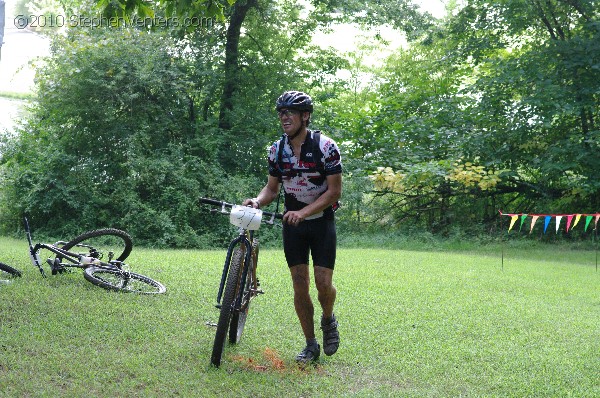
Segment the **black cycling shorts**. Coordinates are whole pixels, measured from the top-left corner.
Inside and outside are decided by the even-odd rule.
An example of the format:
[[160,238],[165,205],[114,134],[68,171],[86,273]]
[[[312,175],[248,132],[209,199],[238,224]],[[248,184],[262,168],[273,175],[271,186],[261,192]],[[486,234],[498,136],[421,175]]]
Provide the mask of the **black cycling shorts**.
[[332,269],[334,269],[336,254],[336,234],[335,219],[327,217],[321,217],[313,220],[305,220],[296,226],[285,223],[283,225],[283,241],[285,257],[289,267],[301,264],[309,264],[309,251],[314,265]]

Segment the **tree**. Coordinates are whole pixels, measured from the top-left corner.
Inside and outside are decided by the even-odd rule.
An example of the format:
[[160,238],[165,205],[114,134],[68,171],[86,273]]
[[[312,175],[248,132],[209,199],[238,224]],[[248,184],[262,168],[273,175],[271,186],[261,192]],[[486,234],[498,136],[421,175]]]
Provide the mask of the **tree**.
[[[221,21],[224,20],[224,11],[227,7],[235,4],[237,0],[229,0],[225,1],[217,0],[158,0],[158,7],[164,11],[167,17],[177,16],[183,18],[214,18]],[[97,5],[103,10],[103,14],[109,17],[128,18],[135,14],[146,17],[154,17],[155,13],[155,3],[147,0],[96,0]]]
[[[507,166],[512,172],[504,185],[505,189],[522,195],[521,200],[529,207],[541,202],[545,206],[595,208],[598,204],[598,164],[594,153],[598,149],[597,119],[599,110],[598,91],[600,55],[598,21],[600,9],[596,1],[533,1],[503,2],[494,4],[472,1],[463,10],[451,26],[459,43],[460,57],[471,57],[479,70],[478,80],[464,93],[480,100],[468,111],[477,116],[477,127],[470,141],[471,156],[475,151],[489,154],[488,158]],[[465,29],[466,20],[472,21]]]
[[233,6],[233,10],[231,14],[227,31],[225,49],[224,76],[224,83],[221,100],[221,105],[219,117],[219,127],[226,130],[231,129],[231,123],[229,119],[229,115],[233,109],[233,98],[238,87],[239,77],[238,71],[239,67],[238,61],[239,59],[239,43],[242,25],[249,10],[257,5],[257,0],[247,0],[244,2],[240,2]]
[[599,205],[598,163],[594,154],[598,148],[598,109],[599,56],[598,3],[591,1],[523,1],[469,1],[418,43],[390,58],[386,69],[377,75],[381,84],[374,90],[378,95],[362,107],[362,116],[351,117],[352,147],[357,155],[371,160],[376,193],[386,197],[386,207],[392,202],[396,221],[409,217],[422,220],[430,227],[451,225],[461,220],[469,222],[492,219],[503,204],[531,209],[570,211],[575,207],[591,211]]
[[189,81],[186,61],[174,52],[175,44],[166,36],[131,30],[82,30],[71,30],[65,39],[57,36],[53,42],[52,55],[38,71],[38,97],[30,118],[16,136],[4,137],[3,158],[2,225],[6,228],[14,228],[23,213],[28,213],[37,229],[56,235],[71,236],[73,230],[90,229],[108,225],[128,229],[140,242],[151,241],[156,244],[187,246],[195,243],[204,227],[198,215],[197,198],[200,192],[208,193],[217,188],[212,185],[227,178],[211,156],[211,140],[201,141],[197,139],[195,120],[191,116],[189,105],[189,90],[195,86]]
[[[221,65],[224,31],[216,29],[215,34],[207,35],[197,31],[175,38],[169,36],[170,31],[151,31],[118,27],[103,29],[68,29],[65,36],[57,35],[53,40],[51,57],[38,70],[38,97],[29,118],[17,136],[4,137],[2,152],[2,175],[5,185],[0,202],[3,211],[0,223],[5,230],[17,229],[23,213],[28,213],[37,230],[57,235],[70,234],[72,229],[88,229],[109,225],[126,229],[139,241],[158,245],[195,246],[215,235],[215,222],[200,215],[196,199],[202,195],[236,200],[259,188],[264,177],[264,157],[277,127],[272,102],[284,83],[300,84],[304,75],[282,82],[281,76],[295,76],[299,65],[282,58],[286,54],[295,56],[299,47],[290,45],[296,30],[282,31],[277,23],[293,24],[287,17],[274,19],[255,12],[242,41],[243,48],[238,79],[254,84],[241,84],[235,99],[233,131],[229,134],[218,128],[219,90],[223,81]],[[279,13],[280,8],[265,4],[260,13]],[[318,77],[314,69],[306,68],[303,72]],[[268,62],[257,62],[267,54]]]

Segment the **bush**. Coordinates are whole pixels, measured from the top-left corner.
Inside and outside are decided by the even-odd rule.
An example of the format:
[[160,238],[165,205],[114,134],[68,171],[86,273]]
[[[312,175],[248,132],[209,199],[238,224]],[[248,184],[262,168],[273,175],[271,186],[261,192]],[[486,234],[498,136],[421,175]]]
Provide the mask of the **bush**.
[[158,246],[195,246],[206,240],[198,237],[219,225],[207,220],[209,214],[198,207],[197,197],[216,194],[224,199],[222,186],[248,188],[257,181],[240,183],[241,178],[230,179],[211,155],[222,140],[218,130],[205,121],[198,123],[193,114],[192,92],[197,88],[190,80],[189,66],[185,58],[177,56],[174,45],[168,37],[132,30],[110,29],[69,30],[65,37],[57,36],[53,39],[51,55],[39,68],[37,77],[38,97],[29,117],[19,129],[17,136],[2,138],[2,190],[0,198],[0,227],[4,233],[18,230],[22,215],[27,213],[39,233],[67,238],[84,230],[108,226],[126,229],[140,242]]

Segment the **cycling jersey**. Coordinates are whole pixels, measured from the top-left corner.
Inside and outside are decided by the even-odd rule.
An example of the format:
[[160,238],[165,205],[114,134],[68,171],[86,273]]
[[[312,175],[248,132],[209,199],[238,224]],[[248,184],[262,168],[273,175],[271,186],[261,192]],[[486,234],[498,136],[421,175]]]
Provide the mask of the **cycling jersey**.
[[[309,130],[302,147],[299,160],[294,154],[292,148],[286,135],[271,146],[268,159],[270,175],[278,178],[283,185],[286,211],[297,211],[316,201],[328,188],[326,176],[342,173],[342,166],[340,153],[336,143],[330,138],[318,132]],[[333,216],[333,211],[331,207],[322,212],[311,216],[306,219],[312,219],[320,217],[324,214]]]

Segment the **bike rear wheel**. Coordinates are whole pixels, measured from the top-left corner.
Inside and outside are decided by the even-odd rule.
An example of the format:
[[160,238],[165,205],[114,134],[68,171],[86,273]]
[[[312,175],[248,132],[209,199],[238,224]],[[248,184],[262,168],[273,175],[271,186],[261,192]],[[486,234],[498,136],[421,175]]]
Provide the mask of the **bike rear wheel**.
[[252,244],[252,254],[251,258],[252,264],[252,268],[247,272],[246,280],[239,284],[244,287],[242,293],[243,297],[248,297],[244,308],[239,311],[234,311],[230,324],[229,333],[229,342],[235,344],[239,343],[244,329],[251,301],[250,291],[254,286],[255,271],[257,264],[259,247],[258,244],[258,240],[254,240]]
[[10,276],[21,277],[21,271],[18,270],[4,263],[0,263],[0,278],[1,280],[3,275],[9,274]]
[[[119,261],[123,261],[131,254],[133,244],[130,235],[123,231],[111,228],[107,228],[90,231],[82,234],[76,237],[64,245],[61,249],[73,252],[73,248],[80,247],[88,250],[79,254],[95,258],[101,259],[106,255],[113,252],[113,260]],[[107,257],[102,260],[108,262]]]
[[238,249],[234,251],[231,259],[226,284],[221,303],[220,315],[217,325],[211,358],[211,364],[217,367],[220,366],[222,354],[224,349],[225,342],[234,310],[232,310],[240,289],[240,281],[243,268],[244,256],[244,251]]
[[105,288],[105,289],[142,294],[161,294],[166,292],[166,287],[159,282],[146,276],[121,270],[116,268],[112,269],[108,268],[90,266],[84,269],[84,278],[95,285]]

